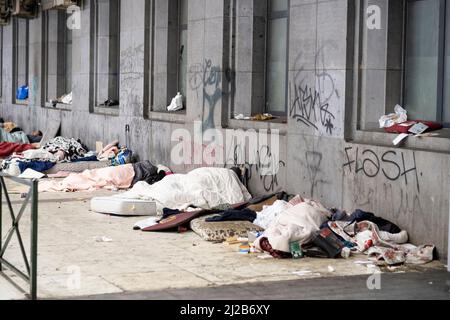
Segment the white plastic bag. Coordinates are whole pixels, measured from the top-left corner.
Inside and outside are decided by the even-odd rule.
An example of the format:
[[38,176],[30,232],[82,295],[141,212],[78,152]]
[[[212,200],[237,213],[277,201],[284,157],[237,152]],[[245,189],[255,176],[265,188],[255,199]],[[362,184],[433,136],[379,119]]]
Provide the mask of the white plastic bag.
[[405,122],[408,120],[407,111],[400,106],[401,105],[396,105],[394,111],[396,112],[391,114],[382,116],[379,121],[380,125],[380,128],[388,128],[393,126],[393,125]]
[[178,92],[176,96],[172,99],[171,103],[167,108],[168,111],[173,112],[178,111],[183,109],[183,96]]

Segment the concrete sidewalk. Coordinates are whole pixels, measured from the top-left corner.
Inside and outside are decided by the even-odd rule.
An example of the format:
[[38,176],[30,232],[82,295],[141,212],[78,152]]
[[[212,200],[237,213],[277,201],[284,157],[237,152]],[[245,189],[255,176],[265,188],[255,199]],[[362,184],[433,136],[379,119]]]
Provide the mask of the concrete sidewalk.
[[[109,294],[126,294],[144,292],[178,292],[166,290],[198,290],[208,296],[210,292],[201,288],[213,288],[233,285],[245,288],[249,284],[256,284],[289,281],[295,280],[350,276],[360,276],[365,279],[373,273],[366,266],[354,264],[355,260],[365,260],[364,256],[346,260],[309,259],[297,260],[263,260],[254,255],[243,256],[238,254],[235,246],[205,242],[192,232],[181,234],[172,232],[166,233],[145,233],[133,230],[133,225],[142,218],[120,218],[89,212],[89,200],[94,196],[112,195],[114,192],[100,191],[92,193],[64,193],[40,194],[39,219],[38,285],[40,298],[80,297]],[[22,299],[25,295],[0,276],[0,299]],[[424,270],[444,270],[444,266],[437,261],[420,268],[400,268],[392,272],[414,272],[418,278]],[[15,236],[14,240],[5,257],[20,266],[21,256]],[[22,220],[21,231],[26,247],[29,242],[29,211]],[[9,227],[9,215],[4,211],[3,235]],[[20,195],[13,195],[14,207],[18,208],[21,202]],[[98,237],[109,237],[113,242],[97,242]],[[293,273],[306,270],[314,273],[300,276]],[[23,288],[27,287],[17,277],[13,277],[14,281]],[[329,265],[334,269],[330,272]]]
[[256,283],[208,288],[180,289],[172,289],[148,292],[103,295],[82,297],[83,300],[204,300],[296,300],[415,300],[450,300],[450,273],[443,271],[427,271],[425,272],[415,272],[399,274],[382,274],[379,289],[368,289],[367,284],[368,276],[339,277]]

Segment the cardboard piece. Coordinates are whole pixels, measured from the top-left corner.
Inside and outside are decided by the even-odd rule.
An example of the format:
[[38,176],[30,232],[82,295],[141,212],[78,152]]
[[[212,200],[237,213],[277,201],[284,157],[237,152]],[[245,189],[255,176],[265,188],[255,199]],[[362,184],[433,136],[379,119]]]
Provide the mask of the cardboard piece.
[[186,212],[170,216],[167,218],[162,220],[156,225],[146,228],[142,229],[142,231],[150,232],[163,231],[174,229],[187,224],[194,219],[204,215],[208,214],[208,211],[202,210],[198,210],[200,211]]
[[18,178],[27,179],[41,179],[45,177],[45,174],[38,172],[32,169],[26,169],[22,174],[18,176]]

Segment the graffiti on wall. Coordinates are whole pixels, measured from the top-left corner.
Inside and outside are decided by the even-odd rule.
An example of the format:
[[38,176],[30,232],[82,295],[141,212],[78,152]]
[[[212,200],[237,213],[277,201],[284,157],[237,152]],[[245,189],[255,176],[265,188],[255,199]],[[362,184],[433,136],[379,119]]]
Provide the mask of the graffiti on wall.
[[390,150],[383,153],[379,154],[370,148],[361,148],[345,147],[345,161],[343,168],[356,175],[361,174],[368,178],[374,178],[380,176],[382,176],[389,181],[394,181],[403,180],[406,186],[413,184],[417,188],[417,192],[420,193],[420,181],[418,169],[417,169],[415,153],[411,152],[406,153],[394,150]]
[[[331,44],[327,44],[320,47],[315,56],[315,66],[314,71],[309,71],[302,65],[298,66],[298,62],[294,63],[294,68],[298,71],[290,82],[289,97],[289,116],[299,123],[307,127],[328,135],[332,136],[337,128],[335,110],[339,107],[336,102],[341,98],[334,78],[326,67],[324,49],[328,46],[335,47]],[[303,57],[302,52],[295,61],[301,61]],[[313,76],[310,78],[311,72]]]
[[31,86],[31,90],[30,94],[32,101],[32,105],[37,105],[38,103],[38,94],[40,85],[39,84],[39,78],[38,76],[34,76],[32,77]]
[[142,103],[142,96],[139,92],[138,87],[143,78],[144,62],[144,45],[142,44],[135,47],[133,46],[129,47],[121,52],[120,64],[121,72],[121,84],[120,88],[121,92],[121,99],[127,107],[132,110],[140,110]]
[[[266,192],[275,192],[280,185],[279,176],[279,169],[286,167],[286,163],[279,158],[269,145],[262,145],[256,151],[256,163],[251,163],[248,159],[246,150],[242,145],[238,144],[233,146],[233,158],[226,161],[226,167],[239,167],[243,166],[248,171],[248,179],[251,180],[257,178],[259,183],[261,184]],[[267,171],[272,171],[272,174],[267,174]]]
[[[411,216],[414,218],[414,224],[419,224],[427,228],[430,226],[430,221],[427,217],[423,209],[433,204],[434,200],[429,198],[421,193],[422,188],[421,185],[422,173],[417,164],[415,151],[393,150],[385,150],[381,152],[369,147],[346,147],[344,150],[344,162],[343,167],[345,171],[353,177],[351,181],[353,188],[352,200],[355,207],[381,211],[387,214],[395,221],[408,228],[413,228]],[[378,179],[371,183],[370,179]]]
[[310,197],[314,198],[316,190],[320,184],[328,184],[328,181],[322,178],[322,168],[321,170],[323,159],[323,153],[316,151],[308,151],[305,153],[306,161],[306,167],[308,175],[307,177],[310,185]]
[[221,87],[222,83],[222,75],[220,65],[213,65],[212,60],[206,58],[204,64],[195,64],[190,67],[189,72],[189,85],[191,90],[195,91],[197,95],[197,99],[202,95],[202,103],[203,131],[214,128],[215,124],[214,114],[217,106],[222,97],[223,92]]

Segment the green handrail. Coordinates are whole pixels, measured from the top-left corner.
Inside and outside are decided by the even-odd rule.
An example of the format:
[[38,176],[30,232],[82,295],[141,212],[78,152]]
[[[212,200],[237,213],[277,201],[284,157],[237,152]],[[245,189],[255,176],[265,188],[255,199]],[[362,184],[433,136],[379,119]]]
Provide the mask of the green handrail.
[[[22,179],[10,176],[0,172],[0,261],[0,274],[11,280],[3,271],[5,267],[27,282],[29,285],[29,298],[33,300],[37,300],[37,262],[38,240],[38,179]],[[17,215],[15,213],[10,198],[6,184],[4,179],[9,179],[17,183],[29,186],[29,191]],[[30,260],[28,260],[19,227],[20,222],[30,201],[31,201],[31,235]],[[25,273],[4,258],[5,253],[14,234],[16,235],[18,240],[20,249],[26,269]],[[4,239],[2,234],[3,222],[3,195],[5,198],[7,207],[11,217],[11,226]]]

